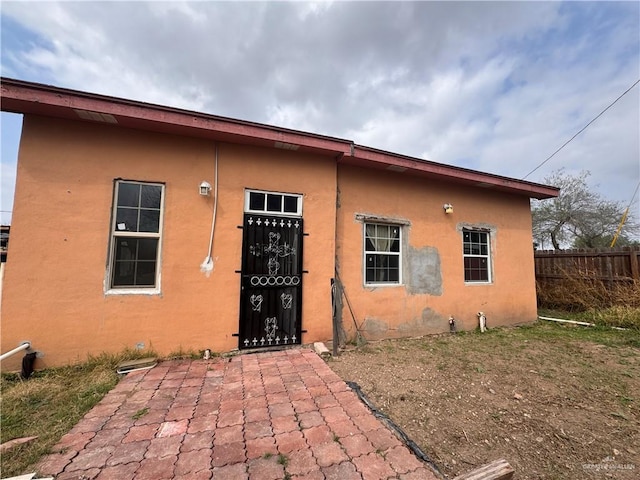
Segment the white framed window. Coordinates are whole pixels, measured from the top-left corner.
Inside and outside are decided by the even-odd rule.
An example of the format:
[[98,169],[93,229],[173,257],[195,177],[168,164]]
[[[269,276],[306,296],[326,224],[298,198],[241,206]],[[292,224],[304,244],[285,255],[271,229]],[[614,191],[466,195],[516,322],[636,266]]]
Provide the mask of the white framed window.
[[462,233],[463,239],[464,280],[468,283],[490,283],[492,280],[491,263],[491,254],[490,233],[487,231],[468,229],[463,229]]
[[116,180],[115,185],[111,233],[111,244],[108,277],[108,290],[112,293],[152,293],[159,292],[160,271],[159,266],[164,200],[164,184],[133,181]]
[[364,223],[364,271],[365,285],[396,285],[401,284],[402,278],[402,238],[401,240],[402,230],[401,226],[392,224],[370,223]]
[[245,190],[245,212],[249,213],[266,214],[302,217],[302,195],[296,194],[274,192],[254,190]]

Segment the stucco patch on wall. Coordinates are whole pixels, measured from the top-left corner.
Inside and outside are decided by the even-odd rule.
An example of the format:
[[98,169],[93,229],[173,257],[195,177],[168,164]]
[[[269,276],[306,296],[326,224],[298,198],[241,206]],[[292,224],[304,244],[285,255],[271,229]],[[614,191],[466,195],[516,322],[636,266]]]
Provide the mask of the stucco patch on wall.
[[367,338],[374,339],[380,339],[385,338],[387,333],[389,329],[389,324],[385,321],[380,319],[368,317],[363,323],[361,329],[367,334]]
[[421,317],[412,320],[412,321],[399,324],[397,329],[399,334],[403,336],[414,335],[421,335],[431,333],[438,333],[446,331],[449,329],[448,318],[431,309],[432,308],[428,307],[423,309]]
[[411,294],[417,294],[442,295],[442,280],[440,256],[438,250],[434,247],[427,246],[420,248],[416,248],[409,246],[406,251],[406,271],[405,282],[407,290]]

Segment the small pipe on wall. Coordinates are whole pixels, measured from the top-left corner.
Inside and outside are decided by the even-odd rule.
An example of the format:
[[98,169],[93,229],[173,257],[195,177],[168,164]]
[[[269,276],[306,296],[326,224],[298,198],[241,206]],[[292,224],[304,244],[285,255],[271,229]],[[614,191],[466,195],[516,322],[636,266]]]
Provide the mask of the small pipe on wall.
[[0,361],[1,361],[21,351],[29,349],[31,347],[31,343],[27,341],[28,342],[24,342],[19,346],[1,355],[0,356]]
[[214,259],[212,258],[213,244],[217,212],[218,194],[218,145],[215,143],[215,147],[214,188],[213,211],[210,237],[208,253],[200,267],[201,271],[208,277],[214,269]]

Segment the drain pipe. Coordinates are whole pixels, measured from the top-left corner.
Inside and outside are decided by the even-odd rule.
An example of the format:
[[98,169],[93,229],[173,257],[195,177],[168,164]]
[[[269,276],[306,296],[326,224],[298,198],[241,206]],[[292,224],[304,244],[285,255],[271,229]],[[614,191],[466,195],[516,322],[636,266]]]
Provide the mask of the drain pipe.
[[[554,322],[571,324],[576,325],[592,327],[598,326],[594,323],[578,321],[569,320],[561,319],[550,317],[542,316],[538,316],[539,319]],[[627,328],[612,326],[608,328],[618,330],[628,330]]]
[[0,356],[0,361],[1,361],[21,351],[31,348],[31,342],[27,341],[25,341],[19,346],[1,355]]
[[218,198],[218,145],[216,142],[215,147],[215,163],[214,172],[215,176],[214,181],[214,196],[213,203],[214,201],[213,209],[211,229],[208,253],[200,267],[202,273],[209,277],[214,268],[214,260],[212,256],[215,227],[216,222]]

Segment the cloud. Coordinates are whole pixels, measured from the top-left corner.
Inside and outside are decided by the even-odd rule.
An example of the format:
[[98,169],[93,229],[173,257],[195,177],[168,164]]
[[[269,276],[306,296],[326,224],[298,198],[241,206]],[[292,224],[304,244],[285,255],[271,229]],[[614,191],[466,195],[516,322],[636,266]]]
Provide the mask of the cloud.
[[[44,2],[34,8],[28,3],[2,2],[3,40],[2,69],[15,77],[36,81],[49,80],[56,85],[196,110],[352,139],[357,143],[437,161],[522,178],[640,77],[640,5],[635,2],[230,2]],[[532,177],[536,182],[558,167],[591,170],[604,196],[627,201],[640,175],[638,87]]]
[[16,160],[18,152],[18,145],[22,124],[22,115],[2,113],[0,117],[1,134],[1,147],[2,161],[0,164],[0,224],[4,225],[10,223],[13,206],[14,189],[16,177]]

